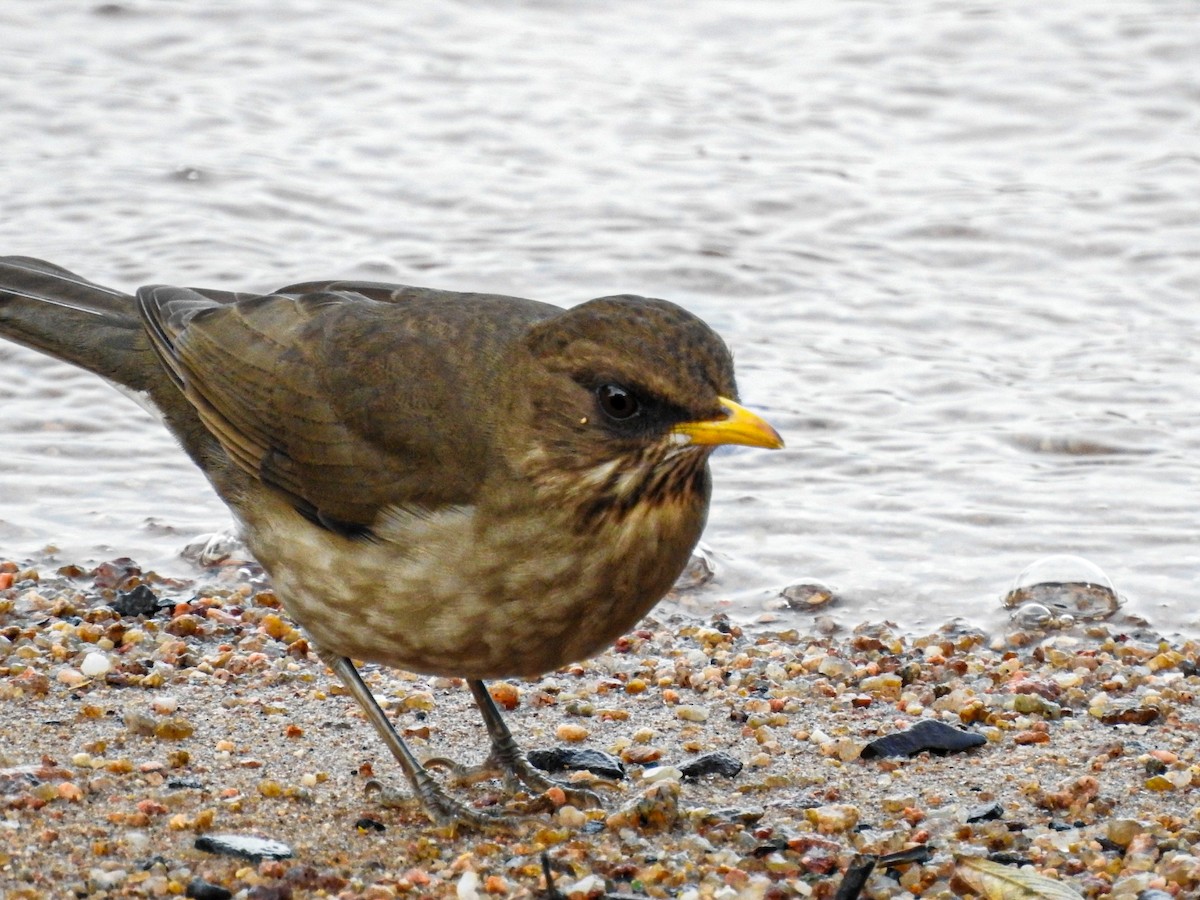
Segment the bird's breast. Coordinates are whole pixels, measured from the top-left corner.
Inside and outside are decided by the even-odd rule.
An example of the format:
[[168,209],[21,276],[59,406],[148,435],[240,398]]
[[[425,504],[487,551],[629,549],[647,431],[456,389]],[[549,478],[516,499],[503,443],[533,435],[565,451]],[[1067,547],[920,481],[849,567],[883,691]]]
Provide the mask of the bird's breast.
[[526,504],[495,511],[464,505],[435,511],[390,510],[375,525],[376,540],[354,540],[329,533],[300,516],[284,503],[260,505],[247,529],[254,553],[271,575],[275,589],[290,613],[322,648],[343,655],[428,674],[477,678],[538,675],[598,653],[631,627],[668,591],[687,561],[703,526],[707,499],[684,496],[597,516],[581,530],[578,506]]

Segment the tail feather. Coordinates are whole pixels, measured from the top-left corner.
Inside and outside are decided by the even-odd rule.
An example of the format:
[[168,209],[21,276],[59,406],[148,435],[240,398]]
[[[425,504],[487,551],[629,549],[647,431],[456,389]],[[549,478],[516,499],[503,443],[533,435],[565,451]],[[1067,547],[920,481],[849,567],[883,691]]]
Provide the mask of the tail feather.
[[[148,401],[164,418],[171,432],[224,496],[237,495],[245,478],[227,457],[160,362],[141,319],[134,296],[93,283],[65,269],[43,261],[25,257],[0,257],[0,338],[6,338],[99,375],[136,394],[140,402]],[[220,294],[221,302],[228,302],[224,294]]]
[[154,386],[161,383],[161,371],[139,317],[133,296],[93,283],[61,267],[31,257],[0,257],[0,336],[89,370],[132,390],[153,393]]

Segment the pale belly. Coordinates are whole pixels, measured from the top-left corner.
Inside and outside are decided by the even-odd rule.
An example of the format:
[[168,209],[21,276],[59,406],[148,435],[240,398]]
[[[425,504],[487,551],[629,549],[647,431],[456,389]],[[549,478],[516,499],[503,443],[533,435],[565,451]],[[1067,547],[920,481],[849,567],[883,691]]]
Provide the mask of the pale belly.
[[247,533],[254,553],[271,575],[276,591],[288,611],[322,650],[421,673],[472,678],[535,676],[598,653],[631,628],[669,590],[698,538],[702,518],[683,534],[660,508],[655,516],[633,518],[611,533],[595,533],[582,547],[566,523],[548,523],[545,512],[483,531],[477,528],[472,507],[463,507],[429,516],[395,516],[382,540],[350,540],[315,527],[282,504],[274,510],[260,509]]

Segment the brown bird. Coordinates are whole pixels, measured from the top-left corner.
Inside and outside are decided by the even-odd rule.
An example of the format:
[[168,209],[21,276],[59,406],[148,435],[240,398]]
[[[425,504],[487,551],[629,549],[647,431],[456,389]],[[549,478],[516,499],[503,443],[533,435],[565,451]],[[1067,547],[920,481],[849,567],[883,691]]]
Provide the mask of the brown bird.
[[[512,738],[482,679],[539,675],[598,653],[631,627],[668,591],[682,570],[704,527],[710,495],[709,454],[721,443],[779,448],[783,440],[764,420],[738,405],[731,355],[722,340],[700,319],[669,301],[624,295],[596,299],[570,309],[512,297],[346,281],[301,283],[264,295],[164,286],[142,287],[134,296],[99,286],[50,263],[28,258],[0,258],[0,335],[96,373],[149,401],[240,522],[246,540],[291,616],[308,632],[321,658],[347,686],[400,764],[428,814],[437,822],[481,826],[491,819],[448,797],[397,734],[350,662],[352,657],[422,673],[466,678],[493,743],[486,767],[542,792],[554,784],[532,768]],[[595,801],[586,791],[568,791],[575,803]]]

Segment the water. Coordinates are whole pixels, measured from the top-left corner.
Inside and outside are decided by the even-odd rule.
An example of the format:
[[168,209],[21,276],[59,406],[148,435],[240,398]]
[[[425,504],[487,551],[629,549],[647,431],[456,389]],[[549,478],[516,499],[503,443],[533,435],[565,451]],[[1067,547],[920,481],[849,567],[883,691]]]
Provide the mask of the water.
[[[955,616],[996,627],[1013,577],[1042,555],[1074,553],[1103,568],[1132,611],[1166,631],[1200,632],[1197,463],[1200,439],[1196,345],[1200,295],[1200,11],[1192,0],[1121,3],[779,2],[630,4],[433,2],[415,10],[356,0],[226,5],[42,1],[0,7],[0,248],[49,259],[116,287],[159,281],[263,290],[302,279],[356,277],[525,295],[564,304],[625,290],[672,298],[705,316],[734,347],[744,401],[768,415],[789,441],[786,452],[734,451],[715,460],[717,489],[707,537],[719,574],[703,595],[751,618],[782,586],[820,579],[841,598],[828,612],[844,624],[887,617],[910,629],[935,626]],[[71,561],[125,554],[169,570],[192,536],[228,525],[228,515],[164,432],[141,411],[96,380],[7,345],[0,348],[0,557],[32,556],[52,542]]]

